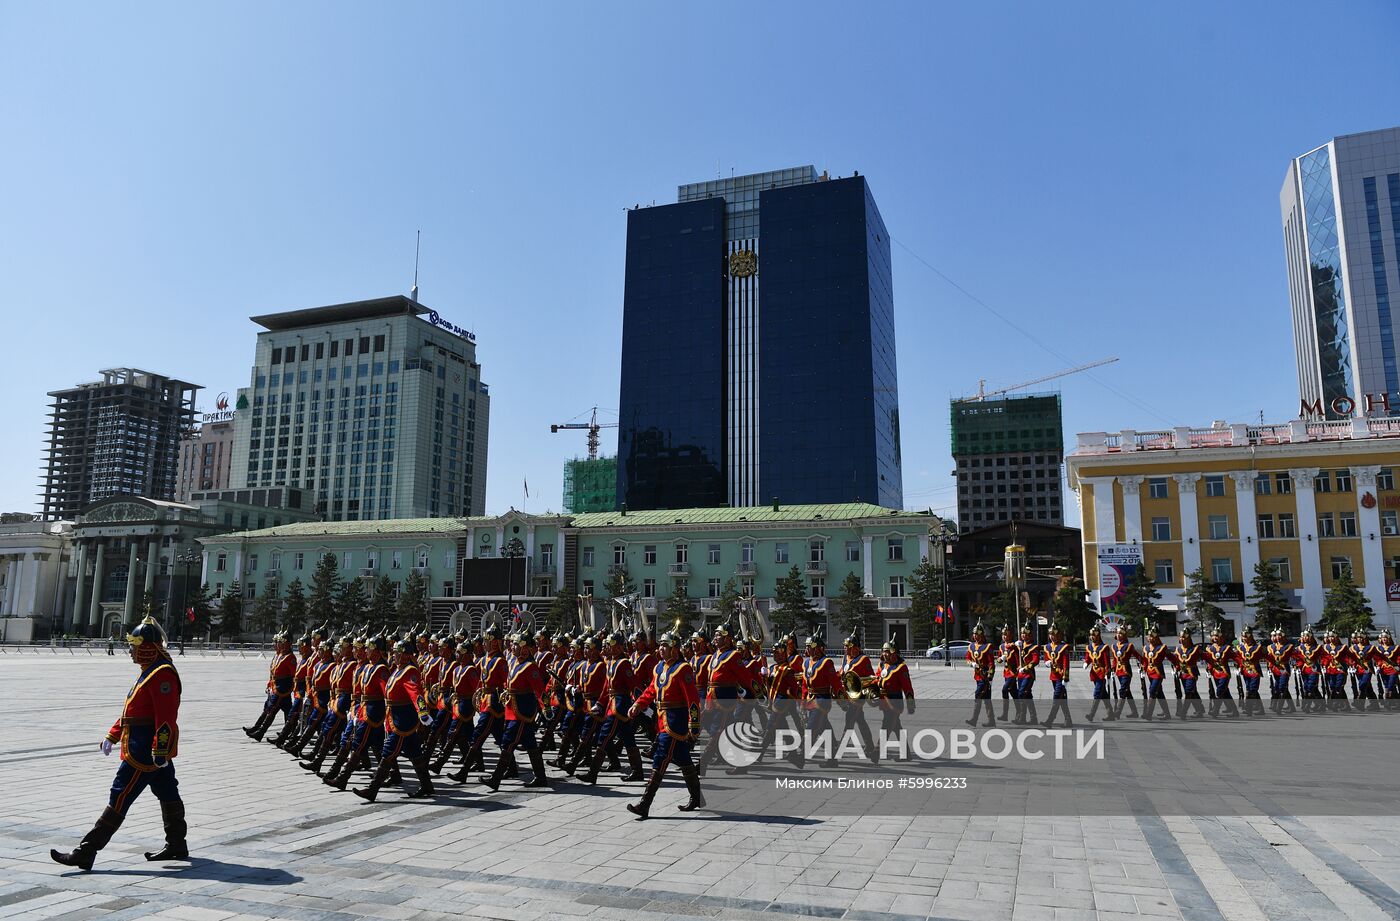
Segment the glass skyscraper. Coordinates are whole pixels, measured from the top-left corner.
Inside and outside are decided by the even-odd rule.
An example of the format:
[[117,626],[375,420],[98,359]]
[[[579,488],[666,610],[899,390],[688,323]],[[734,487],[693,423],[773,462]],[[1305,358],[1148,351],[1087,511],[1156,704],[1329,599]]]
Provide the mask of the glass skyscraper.
[[866,501],[897,509],[903,505],[889,236],[864,177],[832,179],[809,166],[682,185],[675,204],[633,209],[628,214],[618,465],[618,503],[632,509],[732,506]]
[[1400,239],[1400,127],[1338,137],[1292,161],[1280,194],[1300,393],[1303,403],[1312,407],[1320,401],[1326,415],[1333,418],[1364,413],[1400,416],[1400,373],[1397,369],[1397,330],[1392,318],[1395,294],[1400,294],[1400,261],[1396,261]]

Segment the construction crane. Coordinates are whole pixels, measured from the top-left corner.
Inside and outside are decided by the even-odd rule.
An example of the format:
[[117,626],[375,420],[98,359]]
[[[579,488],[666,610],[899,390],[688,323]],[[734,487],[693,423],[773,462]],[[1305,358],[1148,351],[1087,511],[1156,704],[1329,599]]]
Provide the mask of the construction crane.
[[1030,386],[1116,362],[1120,359],[1116,357],[1109,357],[1050,374],[1010,386],[991,391],[985,391],[985,379],[980,379],[977,394],[962,399],[965,401],[981,401]]
[[597,459],[600,441],[599,433],[602,428],[617,428],[619,423],[600,423],[597,418],[598,407],[594,406],[591,411],[590,421],[586,423],[574,422],[555,424],[550,425],[551,434],[563,430],[587,430],[588,459],[592,460]]

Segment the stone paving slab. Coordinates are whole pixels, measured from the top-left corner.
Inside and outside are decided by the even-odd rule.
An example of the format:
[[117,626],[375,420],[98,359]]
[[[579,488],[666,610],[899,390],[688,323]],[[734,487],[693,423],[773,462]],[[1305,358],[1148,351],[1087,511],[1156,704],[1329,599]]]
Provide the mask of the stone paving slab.
[[[326,788],[271,746],[251,743],[238,728],[256,717],[267,662],[256,658],[186,657],[178,660],[185,687],[178,769],[195,861],[152,865],[140,856],[163,839],[154,798],[144,795],[91,874],[69,872],[48,860],[49,847],[71,848],[100,813],[117,764],[96,749],[135,673],[121,656],[0,655],[0,691],[10,703],[12,733],[0,746],[0,784],[13,793],[0,803],[0,918],[162,918],[201,921],[487,918],[728,919],[838,918],[859,921],[1004,918],[1067,921],[1160,918],[1243,921],[1265,918],[1400,919],[1400,830],[1393,816],[1345,819],[1254,816],[1244,818],[887,816],[799,819],[674,812],[683,791],[668,782],[654,808],[655,820],[637,824],[622,806],[640,793],[640,785],[557,783],[551,792],[530,791],[510,781],[496,794],[448,783],[436,801],[409,801],[390,789],[373,806]],[[970,685],[967,669],[916,663],[912,673],[920,698],[964,698]]]

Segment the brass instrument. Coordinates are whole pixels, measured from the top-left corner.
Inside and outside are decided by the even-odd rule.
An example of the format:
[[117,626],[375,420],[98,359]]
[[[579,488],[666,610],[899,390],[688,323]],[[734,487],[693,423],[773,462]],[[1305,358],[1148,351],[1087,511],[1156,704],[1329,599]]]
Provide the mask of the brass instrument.
[[885,698],[885,693],[880,684],[879,676],[872,676],[863,678],[850,670],[843,674],[842,681],[845,688],[846,697],[851,700],[873,700]]
[[472,701],[473,709],[479,711],[482,707],[486,705],[489,700],[489,690],[484,687],[479,687],[473,694]]
[[502,707],[513,707],[513,695],[510,690],[507,688],[501,691],[499,697]]
[[591,625],[593,605],[591,593],[590,595],[576,595],[578,608],[577,613],[580,632],[587,632]]
[[739,607],[741,635],[746,642],[756,639],[764,646],[768,645],[768,640],[762,616],[757,609],[756,600],[753,596],[747,596],[741,599]]

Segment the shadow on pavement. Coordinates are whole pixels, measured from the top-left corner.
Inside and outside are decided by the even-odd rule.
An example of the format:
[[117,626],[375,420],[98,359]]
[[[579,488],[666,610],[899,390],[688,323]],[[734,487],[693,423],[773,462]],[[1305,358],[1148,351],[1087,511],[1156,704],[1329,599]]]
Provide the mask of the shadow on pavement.
[[145,876],[149,877],[202,879],[251,885],[283,886],[301,882],[303,878],[278,868],[257,867],[225,862],[206,858],[194,857],[187,865],[180,862],[156,862],[147,870],[123,869],[110,870],[95,868],[91,873],[95,875],[112,876]]

